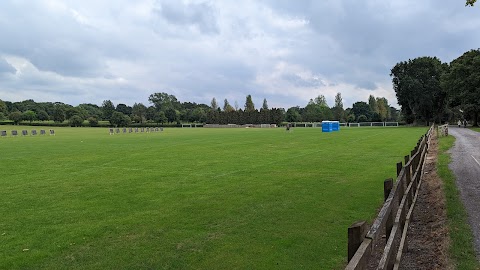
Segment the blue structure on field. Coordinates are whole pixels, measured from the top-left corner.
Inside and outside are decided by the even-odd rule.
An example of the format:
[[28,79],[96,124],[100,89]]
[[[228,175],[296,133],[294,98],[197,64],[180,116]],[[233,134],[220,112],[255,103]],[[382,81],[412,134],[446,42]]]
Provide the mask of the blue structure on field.
[[339,131],[340,129],[340,125],[339,121],[322,121],[322,132],[326,132]]
[[340,129],[340,125],[339,121],[331,121],[332,123],[332,130],[335,131],[339,131]]

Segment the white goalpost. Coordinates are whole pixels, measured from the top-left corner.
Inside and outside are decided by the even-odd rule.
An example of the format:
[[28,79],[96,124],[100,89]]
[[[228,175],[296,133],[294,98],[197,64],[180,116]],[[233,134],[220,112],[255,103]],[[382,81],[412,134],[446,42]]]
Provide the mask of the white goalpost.
[[349,123],[348,126],[351,127],[397,127],[399,126],[398,122],[360,122],[358,123]]

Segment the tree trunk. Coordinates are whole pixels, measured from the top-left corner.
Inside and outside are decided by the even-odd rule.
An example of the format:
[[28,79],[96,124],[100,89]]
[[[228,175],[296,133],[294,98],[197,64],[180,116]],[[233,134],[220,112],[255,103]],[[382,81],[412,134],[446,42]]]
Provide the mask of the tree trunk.
[[477,111],[475,111],[474,114],[474,121],[473,126],[478,127],[478,116],[479,112]]

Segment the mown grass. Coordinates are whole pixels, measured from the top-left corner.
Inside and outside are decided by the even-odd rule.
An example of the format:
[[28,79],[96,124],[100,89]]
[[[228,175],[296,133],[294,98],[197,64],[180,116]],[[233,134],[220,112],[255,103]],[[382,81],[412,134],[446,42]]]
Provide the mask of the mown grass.
[[444,183],[447,202],[447,214],[450,238],[450,245],[449,249],[450,257],[457,269],[480,269],[480,265],[477,261],[473,244],[473,235],[467,219],[467,213],[460,199],[460,195],[455,183],[455,178],[448,166],[451,161],[450,155],[447,151],[453,147],[455,141],[455,137],[451,136],[439,138],[438,172]]
[[346,128],[337,133],[322,133],[318,128],[296,128],[290,134],[281,129],[167,129],[162,133],[109,135],[106,128],[56,128],[56,136],[37,136],[0,138],[0,164],[2,173],[0,195],[0,269],[283,269],[328,269],[341,268],[346,264],[347,227],[357,220],[372,220],[378,207],[382,204],[384,179],[395,176],[396,163],[409,153],[426,128]]

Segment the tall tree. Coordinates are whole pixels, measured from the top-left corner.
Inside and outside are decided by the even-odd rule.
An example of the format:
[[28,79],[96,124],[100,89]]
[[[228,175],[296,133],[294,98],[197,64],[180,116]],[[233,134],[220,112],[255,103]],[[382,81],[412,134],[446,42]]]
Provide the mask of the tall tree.
[[251,95],[247,95],[245,105],[245,112],[253,112],[255,110],[254,103],[253,103]]
[[170,108],[175,109],[179,109],[180,105],[180,103],[175,96],[164,92],[160,93],[155,93],[150,95],[148,99],[155,106],[158,111],[165,111]]
[[118,104],[116,107],[116,111],[120,112],[126,115],[131,115],[132,113],[132,107],[128,106],[125,104]]
[[211,106],[210,106],[212,110],[216,111],[219,107],[218,103],[217,102],[215,97],[213,97],[211,102]]
[[61,104],[55,104],[54,106],[53,113],[52,117],[55,122],[57,122],[61,123],[61,122],[65,121],[65,116],[66,118],[65,111],[65,105]]
[[407,119],[413,120],[415,122],[423,120],[429,125],[430,121],[434,120],[434,118],[442,113],[445,107],[445,93],[440,84],[441,77],[446,67],[437,57],[422,57],[398,63],[392,68],[391,73],[393,86],[400,106]]
[[234,111],[235,110],[229,103],[227,99],[224,99],[224,102],[223,111],[228,112]]
[[264,110],[268,110],[269,109],[266,98],[265,97],[263,101],[262,108]]
[[381,121],[387,121],[388,118],[390,118],[390,109],[388,104],[388,100],[385,98],[384,97],[380,98],[377,97],[376,99],[377,111]]
[[165,115],[168,121],[169,122],[173,122],[177,121],[178,115],[176,110],[172,108],[170,108],[165,111]]
[[132,108],[132,115],[133,121],[139,123],[143,123],[146,119],[146,117],[147,107],[141,103],[134,103],[134,104]]
[[365,117],[366,121],[370,120],[371,116],[371,112],[370,107],[366,102],[361,101],[353,104],[351,111],[355,116],[358,122],[363,114],[364,118]]
[[124,127],[129,125],[131,121],[130,117],[120,112],[116,111],[114,111],[109,121],[111,124],[117,127],[121,126],[125,126]]
[[9,119],[14,122],[15,126],[16,125],[22,120],[23,116],[21,112],[17,110],[13,111],[9,114]]
[[300,107],[298,106],[296,107],[292,107],[288,109],[286,114],[285,115],[285,121],[290,122],[301,122],[302,120],[302,116],[300,113]]
[[341,94],[342,93],[337,93],[335,97],[335,104],[333,108],[332,109],[334,119],[340,121],[344,121],[345,119],[344,115],[343,100]]
[[326,99],[324,95],[320,95],[318,96],[314,99],[314,103],[318,105],[325,106],[329,107],[328,106]]
[[24,120],[29,121],[31,124],[36,118],[36,114],[35,112],[31,110],[28,110],[24,112],[22,117],[23,119]]
[[378,109],[376,100],[374,96],[373,95],[369,95],[368,102],[370,109],[373,115],[373,113],[378,113]]
[[474,121],[473,125],[478,126],[478,119],[480,111],[480,49],[467,51],[461,56],[451,62],[449,67],[442,81],[442,85],[447,89],[450,100],[450,105],[455,106],[459,106],[459,109],[463,110],[465,114],[472,116]]
[[108,100],[104,100],[102,104],[101,111],[102,109],[103,119],[108,120],[110,120],[114,111],[115,111],[115,107],[112,101]]

